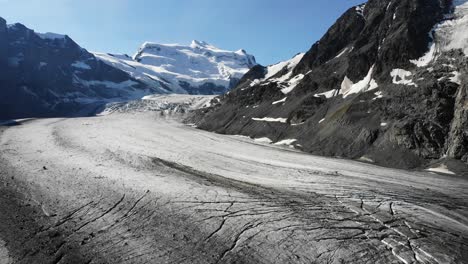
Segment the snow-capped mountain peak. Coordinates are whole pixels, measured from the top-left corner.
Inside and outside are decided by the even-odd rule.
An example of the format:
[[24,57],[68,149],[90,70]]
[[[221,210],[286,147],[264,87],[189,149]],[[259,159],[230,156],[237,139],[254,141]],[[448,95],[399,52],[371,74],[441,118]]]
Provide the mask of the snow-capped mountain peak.
[[140,80],[160,90],[164,93],[214,94],[219,94],[225,92],[236,84],[248,70],[257,64],[254,57],[242,49],[235,51],[222,50],[204,41],[193,40],[189,45],[173,44],[162,44],[146,42],[141,46],[136,54],[131,58],[127,56],[97,53],[95,55],[106,63],[123,70]]

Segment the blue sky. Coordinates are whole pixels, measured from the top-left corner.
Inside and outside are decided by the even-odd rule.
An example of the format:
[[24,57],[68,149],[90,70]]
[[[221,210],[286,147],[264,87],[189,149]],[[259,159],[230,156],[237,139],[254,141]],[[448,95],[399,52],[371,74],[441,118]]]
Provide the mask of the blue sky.
[[89,50],[114,53],[125,53],[133,55],[141,44],[146,41],[161,43],[173,43],[188,44],[194,39],[205,41],[223,49],[236,50],[242,48],[256,56],[258,62],[265,65],[288,59],[298,52],[307,51],[314,42],[318,40],[343,12],[352,6],[365,2],[365,0],[0,0],[0,15],[10,23],[20,22],[39,32],[51,32],[67,34],[83,47]]

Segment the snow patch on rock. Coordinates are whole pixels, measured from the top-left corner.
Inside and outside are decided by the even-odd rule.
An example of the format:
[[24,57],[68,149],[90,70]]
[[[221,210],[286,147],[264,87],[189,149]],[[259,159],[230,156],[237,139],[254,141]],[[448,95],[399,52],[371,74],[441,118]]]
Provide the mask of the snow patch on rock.
[[332,89],[334,90],[327,91],[322,93],[314,94],[314,97],[321,97],[323,96],[328,99],[334,97],[338,95],[339,91],[338,89]]
[[418,87],[418,85],[414,83],[411,77],[413,76],[412,72],[404,70],[405,69],[393,69],[390,74],[390,75],[392,78],[392,82],[395,84],[405,85]]
[[431,41],[429,44],[429,48],[428,52],[418,59],[409,61],[419,67],[423,67],[428,66],[431,62],[435,60],[440,52],[456,49],[460,49],[468,56],[468,0],[454,0],[453,5],[454,9],[453,13],[447,16],[448,19],[436,25],[429,34]]
[[267,80],[279,73],[283,69],[287,68],[288,71],[292,71],[302,59],[305,54],[306,53],[299,53],[291,59],[286,61],[280,62],[276,64],[268,66],[267,68],[267,72],[265,76],[264,80]]
[[287,99],[287,97],[284,98],[280,100],[276,101],[275,100],[272,104],[272,105],[281,104],[279,103],[284,103]]
[[372,77],[375,65],[373,65],[369,70],[368,74],[360,81],[354,84],[346,75],[344,79],[345,80],[343,80],[339,94],[343,95],[343,99],[352,94],[354,94],[369,91],[378,88],[378,84],[377,83]]
[[287,118],[277,118],[266,117],[262,118],[253,118],[251,119],[255,121],[266,122],[272,122],[285,123],[287,122]]
[[36,33],[38,32],[34,33],[41,38],[44,39],[54,40],[57,39],[65,39],[66,37],[66,35],[65,35],[54,33],[49,32],[45,33]]

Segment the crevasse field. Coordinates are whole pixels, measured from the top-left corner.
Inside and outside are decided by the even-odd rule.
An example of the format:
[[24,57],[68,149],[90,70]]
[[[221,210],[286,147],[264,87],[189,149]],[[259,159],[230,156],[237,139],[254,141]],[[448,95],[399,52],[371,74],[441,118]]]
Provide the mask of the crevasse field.
[[[353,161],[312,156],[287,147],[264,143],[246,137],[221,135],[202,131],[180,122],[180,116],[163,111],[128,111],[128,104],[125,111],[109,110],[99,117],[66,119],[33,119],[22,121],[19,125],[2,128],[0,139],[1,176],[6,181],[1,185],[0,220],[3,231],[17,252],[8,252],[0,240],[0,264],[9,263],[9,256],[21,257],[23,263],[75,263],[99,263],[103,261],[111,263],[286,263],[293,261],[297,263],[339,263],[340,259],[352,263],[456,263],[468,257],[468,182],[466,178],[440,175],[429,172],[411,172],[385,168]],[[198,105],[206,102],[198,96],[192,103]],[[28,253],[25,244],[38,250]],[[170,102],[179,103],[173,96]]]

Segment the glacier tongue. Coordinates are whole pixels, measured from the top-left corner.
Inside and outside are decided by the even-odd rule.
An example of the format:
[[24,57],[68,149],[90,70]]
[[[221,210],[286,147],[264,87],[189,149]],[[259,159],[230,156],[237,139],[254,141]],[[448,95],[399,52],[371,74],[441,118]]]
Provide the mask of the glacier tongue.
[[220,94],[225,92],[229,89],[251,68],[256,65],[254,56],[247,54],[244,50],[230,51],[220,49],[203,41],[194,40],[190,45],[146,43],[144,43],[136,54],[132,58],[125,55],[118,55],[99,53],[95,53],[95,56],[108,64],[127,72],[133,77],[159,89],[163,93],[200,94]]

